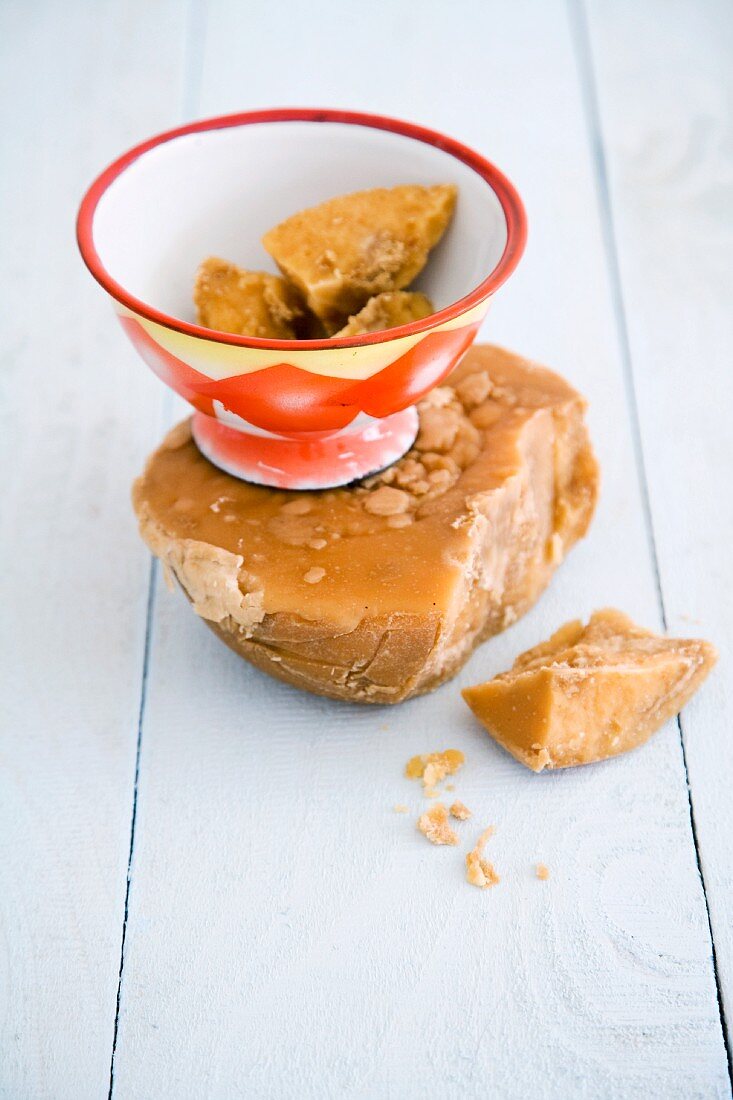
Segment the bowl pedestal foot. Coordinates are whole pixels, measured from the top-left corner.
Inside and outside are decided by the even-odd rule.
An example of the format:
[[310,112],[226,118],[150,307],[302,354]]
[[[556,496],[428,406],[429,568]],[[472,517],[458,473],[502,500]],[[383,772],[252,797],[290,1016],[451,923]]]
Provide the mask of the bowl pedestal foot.
[[361,414],[346,428],[332,433],[305,433],[286,437],[263,432],[241,421],[241,428],[200,412],[194,414],[192,424],[193,437],[199,449],[209,461],[231,475],[253,483],[289,490],[317,490],[342,486],[385,468],[404,455],[412,445],[418,432],[418,415],[414,406],[380,419]]

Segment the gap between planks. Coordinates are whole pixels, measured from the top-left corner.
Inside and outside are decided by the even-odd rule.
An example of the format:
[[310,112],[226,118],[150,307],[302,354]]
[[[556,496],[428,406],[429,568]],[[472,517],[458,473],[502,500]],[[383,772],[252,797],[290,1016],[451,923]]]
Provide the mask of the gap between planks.
[[[652,515],[634,377],[633,362],[614,221],[609,175],[589,30],[584,0],[567,0],[569,24],[577,62],[579,83],[595,180],[612,306],[616,324],[631,424],[631,431],[650,554],[654,572],[661,622],[666,633],[668,625]],[[721,1030],[726,1053],[730,1083],[733,1091],[733,1055],[728,1030],[706,884],[701,861],[693,798],[690,783],[682,720],[679,714],[676,719],[682,755],[691,830],[697,870],[702,890],[711,948],[711,958]]]
[[[136,827],[143,725],[146,706],[152,631],[155,611],[158,570],[158,560],[151,554],[146,605],[145,634],[136,738],[136,747],[127,870],[120,948],[120,956],[110,1063],[108,1100],[113,1100],[114,1080],[125,957]],[[182,65],[181,122],[194,117],[200,100],[203,60],[208,8],[208,0],[190,0],[189,4]],[[173,404],[170,392],[166,388],[162,402],[162,424],[168,425]]]
[[143,721],[146,701],[152,629],[155,608],[158,567],[157,559],[151,556],[148,579],[148,590],[146,604],[146,622],[137,728],[136,748],[127,872],[120,949],[120,958],[110,1067],[108,1100],[113,1096],[115,1059],[117,1046],[127,927],[128,919],[137,811],[141,750]]

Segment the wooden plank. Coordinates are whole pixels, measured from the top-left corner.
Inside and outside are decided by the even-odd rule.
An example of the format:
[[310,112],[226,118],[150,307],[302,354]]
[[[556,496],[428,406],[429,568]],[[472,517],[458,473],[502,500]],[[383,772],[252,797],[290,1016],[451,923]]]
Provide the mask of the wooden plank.
[[733,1014],[733,926],[729,918],[733,884],[733,745],[729,733],[733,720],[733,694],[725,663],[733,648],[733,625],[730,612],[730,571],[733,516],[730,470],[733,460],[731,347],[733,343],[733,154],[728,137],[733,81],[733,9],[723,1],[640,5],[624,0],[610,5],[591,1],[588,14],[623,289],[623,297],[661,584],[669,630],[683,634],[701,634],[715,641],[721,650],[721,666],[703,694],[687,708],[681,720],[700,858],[715,941],[721,997],[729,1023]]
[[[530,776],[479,733],[453,685],[394,709],[370,710],[337,705],[268,681],[222,648],[180,598],[161,593],[156,611],[141,759],[138,823],[115,1082],[120,1096],[385,1096],[527,1097],[723,1096],[727,1079],[704,905],[690,827],[683,762],[674,723],[635,755],[573,774]],[[560,3],[465,3],[449,18],[444,4],[347,6],[277,6],[220,1],[210,6],[202,77],[202,114],[274,103],[336,103],[395,113],[444,128],[481,149],[509,172],[528,201],[531,241],[520,271],[495,304],[485,335],[549,362],[572,378],[591,398],[591,425],[604,468],[603,500],[593,529],[534,612],[476,654],[458,682],[472,682],[506,667],[516,653],[568,618],[614,602],[653,627],[659,615],[581,97],[566,10]],[[488,894],[465,885],[460,852],[429,848],[413,827],[421,801],[401,772],[410,754],[449,745],[463,748],[469,760],[458,788],[480,824],[498,825],[493,851],[503,882]],[[553,878],[541,884],[532,873],[535,859],[549,863]],[[403,800],[412,808],[407,818],[391,812]]]
[[0,1096],[82,1100],[107,1094],[117,989],[150,561],[137,539],[128,501],[129,483],[159,428],[160,387],[140,364],[116,325],[109,304],[84,269],[73,242],[76,207],[86,184],[117,152],[173,118],[178,108],[182,34],[173,5],[134,3],[4,3],[0,8],[0,127],[3,143],[1,195],[3,289],[0,303],[2,523],[2,704],[0,852]]

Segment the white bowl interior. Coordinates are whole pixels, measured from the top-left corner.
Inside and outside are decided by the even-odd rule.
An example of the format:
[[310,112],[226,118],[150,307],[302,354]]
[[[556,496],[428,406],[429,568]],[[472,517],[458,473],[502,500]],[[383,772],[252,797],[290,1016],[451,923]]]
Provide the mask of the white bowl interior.
[[214,254],[254,270],[277,270],[260,242],[263,234],[290,214],[334,196],[363,189],[407,184],[455,183],[460,191],[455,217],[417,284],[441,309],[464,296],[480,283],[498,263],[507,239],[506,221],[499,201],[491,186],[473,169],[435,146],[398,134],[353,124],[291,121],[250,124],[188,134],[158,145],[132,162],[105,191],[96,208],[93,225],[94,244],[106,270],[126,291],[148,305],[182,320],[195,321],[191,287],[199,262]]

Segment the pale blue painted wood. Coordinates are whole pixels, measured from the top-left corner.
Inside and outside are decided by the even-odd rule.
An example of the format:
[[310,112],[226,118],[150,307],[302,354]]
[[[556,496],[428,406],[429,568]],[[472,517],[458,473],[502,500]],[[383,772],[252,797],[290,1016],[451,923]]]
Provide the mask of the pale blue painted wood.
[[622,292],[620,305],[627,324],[629,361],[635,391],[661,589],[669,630],[677,634],[707,636],[720,647],[720,664],[712,680],[681,717],[699,855],[714,936],[721,1003],[729,1028],[733,1010],[733,755],[730,659],[733,652],[732,542],[733,538],[733,432],[729,421],[733,404],[733,144],[731,140],[731,103],[733,99],[733,8],[721,0],[636,4],[628,0],[605,4],[590,0],[588,16]]
[[[312,698],[267,680],[221,648],[180,599],[160,590],[156,608],[142,748],[138,819],[116,1074],[119,1096],[417,1096],[436,1090],[445,1096],[653,1097],[726,1095],[727,1075],[703,893],[697,869],[681,749],[674,722],[642,752],[597,768],[537,779],[488,743],[465,712],[454,682],[433,695],[387,711],[355,709]],[[476,653],[459,682],[491,675],[565,619],[614,602],[654,627],[661,618],[623,357],[575,44],[565,6],[558,4],[373,5],[334,12],[331,5],[246,8],[222,0],[208,7],[199,110],[202,115],[276,103],[336,103],[403,115],[451,132],[482,149],[513,176],[527,202],[531,225],[528,252],[518,275],[498,298],[485,334],[564,371],[591,398],[591,424],[604,469],[604,497],[590,538],[571,558],[532,615]],[[420,800],[400,775],[407,756],[449,743],[465,749],[469,762],[458,788],[479,823],[497,824],[493,853],[503,881],[489,896],[468,888],[456,853],[428,849],[413,827]],[[552,880],[538,884],[531,865],[539,858],[551,865]],[[392,813],[399,800],[411,804],[408,818]]]

